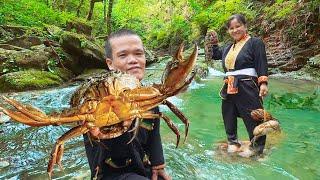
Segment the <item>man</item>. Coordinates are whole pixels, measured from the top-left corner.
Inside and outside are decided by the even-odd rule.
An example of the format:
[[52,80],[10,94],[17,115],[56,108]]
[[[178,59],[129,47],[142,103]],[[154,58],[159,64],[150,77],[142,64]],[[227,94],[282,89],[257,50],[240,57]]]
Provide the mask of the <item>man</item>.
[[[86,135],[84,136],[85,146],[89,164],[91,170],[92,178],[103,179],[119,179],[141,180],[150,178],[154,180],[158,179],[158,177],[166,180],[171,179],[166,173],[164,169],[165,166],[159,128],[160,123],[159,119],[147,120],[154,124],[154,129],[150,131],[140,128],[137,137],[132,142],[128,144],[133,135],[131,132],[127,132],[117,138],[106,140],[102,140],[99,142],[93,141],[91,145],[89,138]],[[141,81],[144,76],[146,62],[143,44],[139,36],[131,30],[121,30],[111,34],[108,38],[105,45],[106,57],[106,62],[110,70],[118,70],[129,73]],[[99,134],[99,130],[95,129],[90,132],[94,134]],[[157,107],[154,111],[158,111]]]

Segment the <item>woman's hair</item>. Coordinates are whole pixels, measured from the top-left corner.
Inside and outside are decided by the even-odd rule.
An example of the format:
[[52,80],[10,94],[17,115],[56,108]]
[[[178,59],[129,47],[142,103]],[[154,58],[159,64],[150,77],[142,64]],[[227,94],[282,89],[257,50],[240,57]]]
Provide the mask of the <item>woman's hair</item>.
[[239,14],[235,14],[231,16],[230,17],[227,22],[226,25],[227,29],[229,29],[231,21],[234,19],[235,19],[240,23],[244,25],[248,24],[246,22],[246,21],[245,17],[243,15]]

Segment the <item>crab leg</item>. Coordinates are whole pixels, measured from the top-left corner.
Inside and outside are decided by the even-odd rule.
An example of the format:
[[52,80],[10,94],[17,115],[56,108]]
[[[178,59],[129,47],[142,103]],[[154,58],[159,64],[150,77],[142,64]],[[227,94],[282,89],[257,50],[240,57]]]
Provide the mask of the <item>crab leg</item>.
[[36,121],[32,119],[20,112],[11,111],[11,110],[4,108],[0,107],[0,111],[1,111],[10,117],[14,120],[27,125],[32,126],[45,126],[53,124],[49,122],[42,122]]
[[167,124],[171,130],[175,133],[177,137],[176,148],[178,147],[180,140],[180,134],[178,129],[175,125],[171,120],[171,119],[164,114],[160,112],[157,114],[155,114],[150,112],[146,112],[141,114],[143,118],[150,119],[158,118],[162,118]]
[[77,126],[71,129],[63,135],[57,140],[51,153],[51,156],[48,164],[47,171],[50,179],[51,179],[53,168],[53,167],[56,163],[62,170],[61,160],[63,155],[64,149],[64,142],[72,138],[83,134],[89,131],[90,130],[86,127],[82,126]]
[[186,140],[188,135],[189,127],[189,121],[185,116],[175,105],[170,102],[166,100],[164,100],[163,104],[170,108],[170,109],[185,125],[185,136],[184,143]]
[[[50,123],[45,125],[58,125],[64,123],[70,123],[74,122],[88,119],[92,119],[94,117],[90,117],[93,115],[85,115],[87,114],[81,115],[77,115],[69,117],[59,117],[47,116],[43,113],[39,113],[41,112],[39,110],[35,111],[37,109],[32,108],[29,106],[27,107],[16,101],[12,99],[7,98],[3,96],[4,100],[8,103],[13,106],[25,116],[28,116],[30,121],[31,120],[41,122]],[[17,120],[18,121],[23,123],[23,122],[22,118],[16,117],[22,114],[18,113],[20,114],[13,114],[12,115],[13,111],[9,111],[8,109],[2,108],[3,112],[12,118]],[[21,120],[20,121],[17,119],[15,118],[19,118]]]

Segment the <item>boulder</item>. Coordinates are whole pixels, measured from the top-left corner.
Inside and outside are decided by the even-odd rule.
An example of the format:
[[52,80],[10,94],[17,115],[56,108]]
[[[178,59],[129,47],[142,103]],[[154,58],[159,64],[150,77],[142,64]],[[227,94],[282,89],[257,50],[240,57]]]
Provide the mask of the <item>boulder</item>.
[[316,68],[320,68],[320,54],[319,54],[315,56],[310,58],[308,61],[308,65],[311,67]]
[[152,50],[146,49],[145,50],[146,64],[147,66],[153,63],[158,62],[159,59],[158,58]]
[[43,45],[38,45],[40,46],[34,46],[31,50],[27,49],[19,50],[20,51],[13,50],[9,50],[0,48],[0,61],[1,65],[0,69],[0,73],[14,72],[22,69],[26,69],[30,68],[42,70],[47,68],[48,61],[51,57],[50,49],[49,49]]
[[59,76],[47,71],[31,70],[26,70],[28,71],[23,71],[8,73],[1,76],[0,77],[0,92],[24,91],[28,90],[41,89],[59,85],[63,83],[63,81]]
[[66,30],[69,31],[73,31],[73,29],[76,33],[80,34],[83,34],[89,36],[91,36],[92,30],[92,25],[91,27],[88,23],[84,22],[76,21],[72,20],[74,21],[68,21],[66,24]]
[[68,32],[64,32],[61,36],[59,41],[61,46],[64,51],[70,55],[71,55],[72,59],[76,61],[79,65],[78,65],[80,69],[91,68],[107,68],[107,66],[105,62],[104,51],[102,47],[89,40],[85,37],[74,33]]
[[7,44],[20,47],[23,48],[29,49],[32,46],[36,46],[42,44],[42,42],[40,38],[35,36],[24,36],[20,37],[16,37],[1,44]]
[[5,25],[1,25],[0,28],[0,40],[4,40],[3,41],[16,37],[22,36],[27,31],[28,27],[20,26],[13,26]]

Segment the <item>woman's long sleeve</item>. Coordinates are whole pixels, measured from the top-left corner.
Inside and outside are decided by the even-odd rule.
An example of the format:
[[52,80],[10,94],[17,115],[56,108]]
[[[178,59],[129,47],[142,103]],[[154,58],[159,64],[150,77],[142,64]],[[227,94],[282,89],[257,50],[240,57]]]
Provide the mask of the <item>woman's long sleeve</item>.
[[212,50],[212,59],[217,60],[221,60],[222,58],[222,49],[217,45],[213,45]]
[[266,53],[265,46],[262,40],[257,38],[256,42],[255,40],[253,46],[254,61],[254,65],[257,72],[259,84],[264,83],[262,82],[267,83],[268,81],[268,67]]

